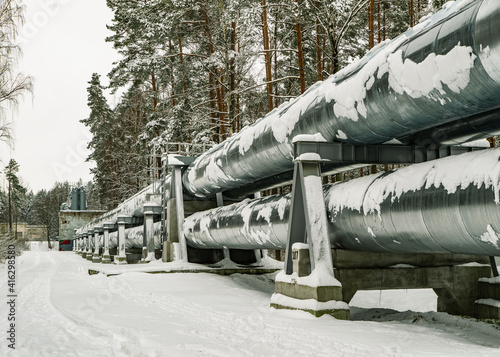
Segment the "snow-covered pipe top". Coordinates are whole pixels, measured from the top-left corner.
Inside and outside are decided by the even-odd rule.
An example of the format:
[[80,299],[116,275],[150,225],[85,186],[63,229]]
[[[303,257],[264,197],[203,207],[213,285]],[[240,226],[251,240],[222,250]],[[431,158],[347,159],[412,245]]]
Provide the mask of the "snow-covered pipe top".
[[[427,18],[392,41],[385,41],[370,51],[364,58],[327,79],[312,86],[302,95],[280,106],[255,123],[199,157],[188,169],[183,176],[184,187],[189,194],[200,197],[212,197],[218,192],[251,184],[256,181],[288,171],[293,168],[293,138],[302,134],[319,134],[327,141],[339,141],[350,144],[375,144],[410,135],[439,125],[493,110],[498,110],[500,103],[500,1],[490,0],[463,0],[446,4],[441,11]],[[255,192],[264,188],[255,186]]]
[[[253,184],[254,191],[264,189],[252,183],[290,171],[293,167],[293,139],[300,135],[316,135],[327,141],[339,141],[350,144],[376,144],[419,133],[434,127],[469,117],[481,119],[484,112],[485,117],[500,123],[492,113],[500,109],[500,0],[463,0],[448,3],[435,15],[422,19],[420,23],[395,39],[381,43],[360,60],[322,82],[318,82],[302,95],[280,106],[252,125],[197,158],[184,173],[182,178],[185,191],[193,196],[211,198],[215,193]],[[150,186],[118,207],[90,223],[88,227],[107,220],[114,221],[119,214],[140,213]]]

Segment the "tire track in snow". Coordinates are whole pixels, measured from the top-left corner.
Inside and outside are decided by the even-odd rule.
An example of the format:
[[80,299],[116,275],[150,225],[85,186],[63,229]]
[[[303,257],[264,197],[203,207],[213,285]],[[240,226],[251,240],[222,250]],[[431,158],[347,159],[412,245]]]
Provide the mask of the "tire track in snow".
[[28,277],[30,281],[24,283],[18,291],[18,347],[16,351],[8,350],[5,345],[0,346],[0,356],[25,356],[34,357],[41,356],[45,357],[60,356],[88,356],[89,354],[97,356],[154,356],[150,354],[142,354],[133,347],[139,344],[132,335],[121,336],[115,331],[105,328],[99,328],[94,324],[88,323],[60,309],[54,304],[51,289],[55,275],[61,268],[61,263],[55,261],[50,252],[44,254],[45,261],[40,259],[39,254],[29,254],[35,258],[34,262],[25,270],[21,264],[19,275]]

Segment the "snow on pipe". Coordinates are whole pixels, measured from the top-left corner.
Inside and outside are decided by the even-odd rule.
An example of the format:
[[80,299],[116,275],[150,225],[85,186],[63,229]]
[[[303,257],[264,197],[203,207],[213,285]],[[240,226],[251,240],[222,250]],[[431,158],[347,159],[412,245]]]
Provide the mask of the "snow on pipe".
[[[116,223],[118,216],[143,216],[144,205],[148,203],[153,203],[161,206],[160,188],[160,184],[154,183],[145,188],[129,198],[115,208],[96,218],[91,221],[77,230],[76,234],[83,233],[94,226],[109,222],[110,223]],[[170,179],[167,176],[166,192],[168,198],[169,193]]]
[[[143,249],[144,226],[137,226],[125,230],[125,247],[127,250],[132,249]],[[155,249],[161,249],[161,222],[156,222],[153,226],[153,232],[155,245]],[[113,232],[109,233],[109,248],[118,248],[118,231]],[[90,245],[92,249],[95,249],[95,241],[93,236],[90,241]],[[101,233],[100,238],[100,247],[104,246],[103,236]]]
[[[373,252],[426,253],[443,253],[474,254],[500,256],[500,148],[464,154],[414,165],[394,171],[367,176],[350,181],[324,186],[325,201],[330,227],[330,239],[333,247]],[[284,249],[286,245],[289,211],[291,200],[290,194],[251,200],[195,214],[185,219],[183,232],[189,245],[198,248],[269,249]]]
[[[328,141],[339,141],[350,144],[378,144],[397,138],[407,138],[433,127],[459,120],[465,121],[470,117],[480,121],[483,113],[495,111],[494,119],[499,119],[500,72],[500,2],[496,0],[448,2],[441,11],[423,21],[392,41],[386,41],[370,51],[364,58],[327,79],[312,86],[307,92],[274,110],[258,121],[209,151],[196,160],[183,175],[183,183],[187,193],[200,197],[212,197],[218,192],[240,187],[293,169],[293,138],[298,135],[320,133]],[[473,139],[451,131],[441,133],[437,141],[467,141]],[[500,120],[495,120],[488,129],[489,133],[500,131]],[[267,187],[254,187],[256,191]]]
[[[493,0],[464,0],[447,3],[441,11],[423,21],[392,41],[386,41],[370,51],[363,59],[310,88],[306,93],[272,111],[266,116],[201,156],[184,173],[182,179],[186,193],[200,197],[212,197],[218,192],[250,185],[253,191],[259,191],[271,182],[289,179],[285,174],[293,169],[293,139],[299,135],[320,133],[327,141],[335,140],[350,144],[368,144],[381,143],[397,138],[405,143],[422,145],[428,142],[454,144],[492,135],[500,132],[500,27],[500,2]],[[85,231],[88,227],[108,221],[114,222],[119,214],[140,214],[148,192],[153,194],[152,185],[132,197],[120,206],[86,225],[78,233]],[[436,127],[440,128],[437,136],[431,129]]]

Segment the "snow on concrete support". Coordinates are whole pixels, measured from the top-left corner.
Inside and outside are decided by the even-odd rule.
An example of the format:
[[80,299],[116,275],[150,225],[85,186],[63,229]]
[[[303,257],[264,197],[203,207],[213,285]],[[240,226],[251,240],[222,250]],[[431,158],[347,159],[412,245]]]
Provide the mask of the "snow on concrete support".
[[[167,220],[175,219],[177,224],[177,233],[183,232],[184,212],[184,191],[182,183],[182,169],[190,165],[194,160],[194,158],[177,155],[168,155],[167,157],[166,164],[171,167],[172,170],[170,188],[170,197],[171,199],[175,198],[176,208],[175,212],[176,216],[175,218],[167,212]],[[177,240],[180,248],[179,255],[175,260],[188,261],[187,245],[183,234],[177,234]]]
[[154,227],[154,215],[161,215],[162,208],[160,205],[150,204],[144,204],[144,234],[143,241],[142,262],[150,262],[156,260],[155,255]]
[[[349,319],[349,308],[342,300],[342,285],[334,276],[326,210],[323,194],[320,166],[321,158],[315,157],[304,160],[300,159],[296,160],[295,165],[293,187],[284,270],[277,275],[275,283],[276,292],[271,299],[271,307],[283,309],[298,309],[307,311],[317,316],[328,314],[341,319]],[[297,244],[307,247],[311,255],[310,264],[310,274],[303,276],[293,269],[292,255],[296,255],[297,251],[292,251]]]
[[80,240],[80,236],[79,234],[75,232],[74,240],[75,244],[74,245],[76,254],[80,254],[81,248]]
[[83,235],[84,234],[80,234],[80,248],[79,255],[83,255],[83,253],[85,250],[85,239]]
[[109,231],[114,228],[115,225],[112,223],[104,223],[103,226],[103,231],[104,249],[102,257],[102,263],[105,264],[110,264],[111,262],[111,258],[109,250]]
[[95,263],[100,263],[101,261],[101,256],[100,251],[101,247],[100,242],[100,236],[103,231],[103,227],[101,226],[94,226],[94,252],[92,258],[92,262]]
[[479,280],[479,293],[478,300],[475,301],[474,312],[474,317],[484,319],[493,319],[500,320],[500,277],[494,277],[492,278],[483,278]]
[[86,258],[87,260],[92,261],[93,255],[92,246],[93,246],[92,242],[94,239],[94,228],[89,228],[87,232],[88,234],[87,243],[88,241],[88,248]]
[[77,235],[78,247],[77,253],[78,255],[82,255],[83,249],[83,241],[82,234],[78,233]]
[[333,251],[335,271],[335,276],[342,284],[343,300],[348,304],[358,290],[405,289],[414,289],[433,288],[438,297],[437,302],[437,311],[457,315],[474,316],[475,301],[481,297],[478,282],[482,278],[491,278],[491,271],[488,256],[445,254],[409,254],[360,252],[336,249]]
[[86,259],[87,254],[90,254],[90,251],[88,239],[88,231],[84,231],[83,234],[83,245],[82,258]]
[[173,199],[168,200],[166,206],[166,222],[165,220],[166,228],[165,226],[167,240],[164,242],[163,249],[162,261],[166,262],[170,262],[175,261],[180,259],[180,249],[176,249],[176,247],[179,248],[179,241],[178,228],[176,206],[177,208],[177,203],[175,198],[171,198]]
[[118,216],[117,218],[118,232],[118,255],[114,257],[116,258],[114,260],[114,264],[127,264],[125,248],[125,226],[127,223],[130,224],[132,220],[132,216]]
[[78,250],[78,243],[76,238],[77,232],[76,234],[77,230],[78,229],[74,229],[73,232],[73,234],[71,238],[72,238],[73,242],[73,246],[72,251],[76,253]]

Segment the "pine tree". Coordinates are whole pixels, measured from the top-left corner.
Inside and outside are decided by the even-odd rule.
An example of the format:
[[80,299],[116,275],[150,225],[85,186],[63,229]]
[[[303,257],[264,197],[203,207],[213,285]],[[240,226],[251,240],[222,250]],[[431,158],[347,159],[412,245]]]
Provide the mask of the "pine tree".
[[94,72],[87,88],[88,96],[88,105],[90,109],[90,116],[80,121],[88,127],[93,136],[87,147],[92,151],[86,161],[94,161],[96,166],[90,170],[94,175],[94,179],[99,189],[99,195],[104,205],[112,206],[118,203],[115,197],[109,194],[112,193],[116,171],[116,166],[113,159],[113,147],[115,135],[120,129],[114,119],[114,114],[108,104],[104,94],[104,88],[100,82],[100,76]]
[[5,167],[4,171],[8,185],[7,188],[7,205],[6,209],[9,232],[11,234],[15,233],[13,228],[13,224],[16,223],[17,225],[18,211],[20,208],[22,199],[26,192],[26,190],[21,184],[18,175],[19,169],[19,165],[14,159],[10,159],[9,164]]

